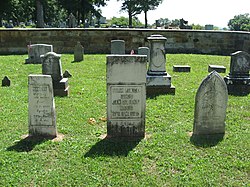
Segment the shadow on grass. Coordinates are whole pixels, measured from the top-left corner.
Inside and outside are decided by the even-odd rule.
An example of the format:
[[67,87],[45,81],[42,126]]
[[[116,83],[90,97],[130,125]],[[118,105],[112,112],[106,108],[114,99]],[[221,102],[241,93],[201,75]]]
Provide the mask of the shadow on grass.
[[92,158],[100,156],[127,156],[129,152],[135,148],[139,143],[142,140],[140,139],[129,140],[123,139],[107,138],[107,137],[102,140],[96,143],[84,156],[85,157],[92,157]]
[[7,151],[25,152],[28,152],[33,150],[36,145],[42,144],[42,143],[53,139],[53,137],[38,137],[26,136],[25,138],[15,143],[14,145],[7,148]]
[[219,142],[223,140],[224,136],[224,134],[208,135],[195,135],[193,134],[190,138],[191,143],[198,147],[203,147],[203,148],[216,146]]

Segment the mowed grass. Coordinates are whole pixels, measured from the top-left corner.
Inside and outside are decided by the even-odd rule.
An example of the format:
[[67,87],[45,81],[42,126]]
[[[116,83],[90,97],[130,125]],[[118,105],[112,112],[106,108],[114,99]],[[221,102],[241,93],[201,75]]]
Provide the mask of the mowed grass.
[[[0,76],[1,80],[6,74],[11,80],[11,87],[0,87],[0,186],[136,186],[249,186],[250,158],[250,96],[241,97],[229,96],[226,124],[226,133],[223,140],[213,145],[198,145],[193,143],[189,137],[193,127],[194,105],[194,98],[199,85],[207,75],[208,64],[224,65],[227,69],[226,73],[220,75],[224,76],[229,73],[230,57],[220,56],[173,54],[167,55],[167,71],[172,77],[172,82],[176,88],[176,95],[163,95],[147,99],[146,120],[146,138],[138,142],[110,142],[99,138],[106,133],[106,122],[100,119],[106,116],[106,55],[85,55],[85,61],[78,63],[72,63],[73,55],[62,55],[62,60],[63,71],[67,69],[73,76],[69,79],[70,91],[70,97],[55,97],[58,132],[64,135],[64,139],[58,142],[49,140],[31,141],[26,141],[21,137],[28,133],[28,74],[41,74],[42,70],[41,65],[25,65],[24,60],[28,55],[12,56],[0,56]],[[191,73],[181,73],[173,72],[171,67],[175,65],[191,65]],[[88,123],[89,118],[95,118],[96,123],[92,124]]]

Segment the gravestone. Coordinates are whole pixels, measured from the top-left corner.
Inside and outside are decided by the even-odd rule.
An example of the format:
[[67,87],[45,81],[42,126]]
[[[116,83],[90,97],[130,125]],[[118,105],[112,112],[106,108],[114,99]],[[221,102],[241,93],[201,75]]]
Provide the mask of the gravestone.
[[150,51],[148,47],[139,47],[138,50],[138,55],[147,55],[147,60],[149,63],[150,57]]
[[228,94],[226,85],[222,77],[215,71],[213,71],[204,79],[200,85],[196,94],[195,101],[194,123],[193,134],[196,135],[204,135],[225,134],[225,127],[226,111],[228,98]]
[[28,79],[29,85],[29,105],[28,103],[29,111],[29,135],[32,136],[44,136],[55,137],[57,136],[56,119],[55,105],[54,101],[52,83],[52,79],[50,75],[29,75]]
[[41,58],[40,56],[49,52],[52,52],[53,51],[53,47],[52,45],[44,44],[31,44],[33,45],[28,45],[28,57],[29,58],[25,59],[25,64],[41,64],[42,62]]
[[10,79],[6,76],[5,76],[2,81],[2,87],[9,87],[11,83]]
[[151,35],[148,39],[150,47],[150,57],[148,71],[147,71],[146,88],[147,96],[150,96],[162,94],[175,94],[175,88],[171,83],[171,77],[166,71],[166,61],[165,48],[165,44],[167,39],[161,35]]
[[107,58],[107,111],[107,136],[114,138],[126,138],[130,139],[139,138],[143,138],[145,135],[145,119],[146,97],[146,69],[147,59],[145,55],[108,55]]
[[173,65],[173,71],[176,72],[190,72],[191,71],[191,67],[187,65]]
[[205,30],[214,30],[214,26],[210,24],[206,24],[208,25],[205,25]]
[[75,17],[71,12],[68,19],[68,27],[71,28],[75,28],[76,26],[76,18]]
[[71,78],[72,77],[71,73],[67,70],[65,70],[65,72],[63,74],[63,78]]
[[55,97],[56,96],[68,96],[69,90],[68,82],[68,78],[63,78],[61,62],[60,57],[61,59],[61,55],[57,54],[53,52],[50,52],[44,55],[41,55],[42,63],[42,74],[47,75],[51,75],[53,83],[53,88]]
[[125,41],[123,40],[112,40],[111,43],[111,54],[125,54]]
[[238,51],[236,52],[231,54],[230,71],[229,75],[225,77],[224,78],[225,81],[228,89],[228,93],[232,95],[237,95],[241,96],[248,95],[250,92],[250,77],[249,73],[250,69],[250,55],[247,53],[243,51]]
[[74,62],[78,62],[83,61],[84,57],[83,58],[84,50],[84,49],[80,42],[77,42],[77,43],[74,49]]
[[226,67],[218,65],[209,65],[208,68],[208,72],[217,71],[219,73],[225,73],[226,71]]

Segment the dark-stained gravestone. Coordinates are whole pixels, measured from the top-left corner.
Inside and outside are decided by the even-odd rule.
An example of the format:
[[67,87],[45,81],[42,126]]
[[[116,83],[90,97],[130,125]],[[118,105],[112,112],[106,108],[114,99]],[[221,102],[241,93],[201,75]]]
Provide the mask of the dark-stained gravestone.
[[193,135],[206,135],[225,134],[225,124],[227,104],[228,98],[228,94],[226,85],[222,77],[215,71],[213,71],[203,80],[197,91],[195,99],[194,125],[193,130]]
[[29,58],[25,59],[25,64],[41,64],[42,62],[42,60],[40,56],[49,52],[52,52],[53,51],[53,47],[52,45],[44,44],[34,44],[32,45],[28,45],[28,57]]
[[138,50],[138,55],[147,55],[147,60],[149,63],[150,57],[150,51],[148,47],[139,47]]
[[52,79],[50,75],[29,75],[29,80],[28,78],[29,84],[29,136],[44,136],[55,137],[57,136],[56,119],[55,105],[54,100],[52,84]]
[[65,70],[65,72],[63,74],[63,78],[71,78],[72,77],[71,73],[67,70]]
[[77,42],[77,43],[74,49],[74,62],[79,62],[84,60],[84,55],[83,57],[84,53],[84,49],[80,42]]
[[225,73],[226,71],[226,67],[218,65],[209,65],[208,68],[208,72],[217,71],[219,73]]
[[146,55],[108,55],[107,58],[107,137],[132,139],[137,138],[143,138],[145,135],[145,119],[146,97],[146,69],[147,59]]
[[111,43],[111,54],[121,54],[119,55],[125,54],[125,41],[123,40],[112,40]]
[[166,61],[165,48],[165,44],[167,39],[161,35],[151,35],[148,39],[150,47],[150,55],[149,66],[148,68],[146,82],[147,80],[146,87],[147,96],[159,95],[164,94],[175,94],[175,88],[171,83],[171,77],[166,71]]
[[6,76],[5,76],[2,81],[2,87],[6,87],[4,86],[9,87],[11,83],[10,79]]
[[61,59],[61,55],[57,54],[53,52],[49,52],[44,55],[41,55],[42,61],[42,74],[47,75],[51,75],[53,83],[53,88],[55,97],[56,96],[68,96],[69,89],[68,82],[68,78],[63,78],[61,62],[60,57]]
[[250,69],[250,55],[247,53],[242,51],[238,51],[232,54],[231,53],[230,71],[229,75],[225,77],[224,78],[225,81],[227,85],[229,95],[248,95],[250,92],[250,77],[249,73]]
[[173,67],[173,71],[176,72],[190,72],[191,71],[191,67],[187,65],[174,65]]

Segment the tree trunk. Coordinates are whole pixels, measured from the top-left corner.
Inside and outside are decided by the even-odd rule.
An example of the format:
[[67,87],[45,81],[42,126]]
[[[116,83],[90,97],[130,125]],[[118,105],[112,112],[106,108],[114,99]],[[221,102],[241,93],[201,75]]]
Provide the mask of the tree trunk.
[[144,11],[145,15],[145,28],[149,27],[148,26],[147,11]]
[[132,14],[129,10],[128,14],[129,12],[129,28],[132,28]]
[[36,27],[39,28],[44,28],[44,17],[43,6],[40,0],[36,0],[37,14],[37,22]]

